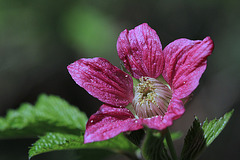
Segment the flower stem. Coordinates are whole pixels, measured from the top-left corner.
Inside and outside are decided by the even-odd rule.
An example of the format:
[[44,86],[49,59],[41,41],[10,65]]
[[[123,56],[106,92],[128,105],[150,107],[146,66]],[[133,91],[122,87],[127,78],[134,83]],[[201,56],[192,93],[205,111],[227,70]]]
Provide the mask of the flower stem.
[[168,146],[173,160],[177,160],[178,159],[176,153],[173,143],[170,133],[168,127],[166,130],[166,138],[167,144]]

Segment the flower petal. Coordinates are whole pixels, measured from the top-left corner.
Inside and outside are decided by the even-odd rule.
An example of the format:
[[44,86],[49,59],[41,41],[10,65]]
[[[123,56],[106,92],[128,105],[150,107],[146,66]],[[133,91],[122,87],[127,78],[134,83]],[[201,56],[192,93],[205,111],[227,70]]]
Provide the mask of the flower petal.
[[145,23],[140,25],[129,31],[126,29],[121,33],[118,39],[117,44],[117,48],[118,54],[120,58],[123,62],[127,70],[131,73],[133,77],[138,79],[143,76],[149,76],[147,77],[157,78],[162,72],[164,65],[164,60],[163,56],[161,43],[159,38],[155,30],[148,26],[149,25]]
[[97,141],[101,141],[109,139],[121,133],[121,132],[137,130],[143,128],[143,127],[140,122],[137,121],[132,114],[127,108],[118,108],[112,107],[108,105],[102,105],[98,111],[93,115],[90,118],[86,126],[86,131],[84,137],[84,143],[88,143]]
[[103,58],[97,58],[87,59],[83,58],[73,63],[68,66],[68,70],[75,82],[86,90],[91,95],[108,104],[116,106],[125,106],[132,101],[133,97],[133,82],[131,76],[130,76],[121,70],[111,64],[110,62]]
[[142,123],[146,125],[150,128],[158,130],[163,130],[169,126],[171,126],[173,122],[173,120],[180,118],[185,111],[184,106],[182,101],[177,99],[173,98],[170,103],[168,107],[168,109],[165,115],[163,116],[159,116],[150,118],[146,118],[142,119]]
[[178,39],[171,43],[163,50],[165,59],[165,65],[163,73],[164,78],[168,83],[171,87],[173,91],[173,96],[174,96],[180,99],[187,97],[199,84],[199,80],[206,68],[207,62],[207,57],[212,53],[213,49],[213,42],[210,37],[206,37],[203,41],[197,40],[196,41],[185,39]]

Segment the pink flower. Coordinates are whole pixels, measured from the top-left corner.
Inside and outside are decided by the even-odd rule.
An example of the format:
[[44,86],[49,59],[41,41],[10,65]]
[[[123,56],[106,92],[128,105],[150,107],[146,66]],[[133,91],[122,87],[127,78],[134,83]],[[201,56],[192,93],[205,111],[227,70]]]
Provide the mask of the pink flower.
[[[131,76],[114,66],[104,58],[81,59],[69,65],[68,70],[74,80],[77,84],[85,89],[88,93],[97,98],[104,103],[96,113],[90,117],[86,127],[84,142],[86,143],[105,140],[113,137],[122,132],[131,131],[142,129],[144,125],[157,130],[162,130],[171,125],[174,120],[181,117],[185,110],[183,100],[189,96],[199,84],[199,80],[206,68],[207,62],[207,57],[212,53],[213,47],[213,43],[209,36],[202,40],[189,40],[184,38],[176,40],[168,45],[162,50],[160,39],[154,30],[144,23],[129,31],[125,29],[120,35],[117,42],[117,48],[118,54],[126,69],[130,72]],[[139,84],[133,84],[133,78],[138,80]]]

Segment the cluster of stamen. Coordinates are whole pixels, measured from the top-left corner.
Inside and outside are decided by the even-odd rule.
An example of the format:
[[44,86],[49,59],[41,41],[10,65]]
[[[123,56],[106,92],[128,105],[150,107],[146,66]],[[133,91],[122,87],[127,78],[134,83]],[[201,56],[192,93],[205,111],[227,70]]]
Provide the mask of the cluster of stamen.
[[159,115],[164,116],[167,111],[168,106],[172,96],[172,93],[168,86],[162,83],[156,79],[148,77],[141,77],[143,78],[139,78],[140,82],[135,88],[135,95],[132,103],[133,105],[134,110],[136,114],[139,118],[148,118]]

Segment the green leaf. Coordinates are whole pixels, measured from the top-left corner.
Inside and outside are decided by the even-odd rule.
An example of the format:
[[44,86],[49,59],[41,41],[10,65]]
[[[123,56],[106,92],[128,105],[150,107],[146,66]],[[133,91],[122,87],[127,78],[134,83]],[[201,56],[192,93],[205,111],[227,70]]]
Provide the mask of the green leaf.
[[25,103],[20,106],[18,110],[9,110],[5,118],[0,117],[0,138],[14,138],[31,137],[40,135],[44,135],[47,132],[53,132],[51,131],[58,132],[69,133],[79,135],[81,130],[85,130],[85,126],[87,119],[86,115],[78,110],[79,109],[69,104],[64,100],[56,96],[41,95],[38,99],[36,105],[32,106],[31,104]]
[[183,151],[182,149],[181,158],[183,160],[192,160],[198,156],[204,148],[206,144],[206,142],[204,136],[204,132],[200,125],[200,123],[196,116],[192,126],[189,130],[186,137],[185,136],[184,142]]
[[129,141],[121,134],[111,139],[104,141],[84,144],[83,139],[83,135],[79,136],[69,134],[57,133],[47,133],[46,135],[40,138],[37,142],[33,144],[29,151],[29,158],[39,154],[48,152],[53,151],[65,150],[72,149],[104,149],[112,151],[118,153],[124,153],[132,154],[136,150],[136,146],[134,145]]
[[205,120],[202,126],[201,126],[199,121],[196,117],[193,123],[193,125],[189,130],[186,137],[185,138],[183,149],[181,155],[181,159],[184,160],[191,160],[197,158],[200,153],[213,142],[215,138],[219,135],[224,128],[231,117],[233,113],[234,110],[232,110],[224,115],[224,116],[218,119],[215,119],[209,122],[207,121],[209,120]]
[[209,146],[221,132],[225,127],[232,115],[234,111],[233,109],[232,111],[231,111],[227,113],[222,117],[218,119],[215,118],[215,119],[209,122],[208,122],[207,118],[204,122],[202,128],[204,131],[204,136],[206,141],[206,145]]
[[85,113],[79,111],[79,109],[75,107],[70,105],[69,103],[62,99],[56,96],[53,96],[41,95],[38,100],[36,104],[36,110],[38,114],[38,116],[43,118],[44,119],[48,119],[49,122],[54,124],[58,126],[67,126],[70,128],[74,129],[78,129],[85,130],[85,126],[87,121],[87,117],[86,117]]
[[142,145],[142,153],[143,157],[147,160],[170,160],[170,158],[165,147],[163,142],[164,138],[164,136],[162,136],[160,132],[155,132],[149,129],[148,128],[147,133]]

